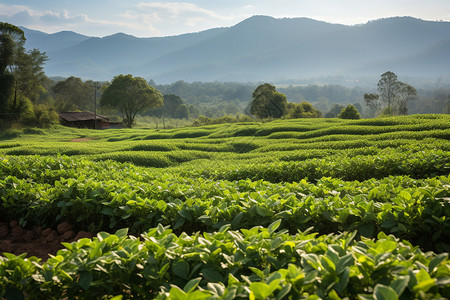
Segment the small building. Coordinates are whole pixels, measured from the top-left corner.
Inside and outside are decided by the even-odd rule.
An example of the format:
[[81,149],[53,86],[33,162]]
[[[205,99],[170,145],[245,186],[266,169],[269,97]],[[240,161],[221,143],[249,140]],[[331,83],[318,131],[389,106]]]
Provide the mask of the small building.
[[120,123],[114,122],[109,122],[109,118],[105,116],[87,111],[83,112],[64,112],[59,114],[60,121],[61,125],[72,127],[80,128],[97,129],[120,128]]

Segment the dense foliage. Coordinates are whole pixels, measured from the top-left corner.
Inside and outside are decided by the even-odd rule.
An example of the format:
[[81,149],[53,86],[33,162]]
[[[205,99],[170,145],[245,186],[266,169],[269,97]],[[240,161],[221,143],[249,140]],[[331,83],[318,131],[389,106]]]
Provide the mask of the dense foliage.
[[163,105],[163,97],[159,91],[152,87],[141,77],[134,77],[130,74],[126,75],[118,75],[112,80],[111,84],[107,86],[103,93],[99,104],[104,107],[115,109],[120,112],[123,119],[123,124],[127,127],[131,128],[137,113],[142,112],[147,109],[157,107]]
[[364,100],[367,106],[378,115],[380,114],[387,115],[406,115],[408,111],[407,106],[407,102],[413,100],[417,93],[416,89],[408,84],[399,81],[396,74],[390,71],[389,71],[382,74],[377,86],[378,94],[364,94]]
[[40,103],[39,100],[47,95],[48,91],[44,87],[48,80],[43,70],[43,66],[48,59],[45,53],[41,53],[38,49],[34,49],[26,51],[24,46],[26,39],[24,33],[20,28],[8,23],[0,22],[0,128],[9,127],[16,123],[26,124],[29,126],[47,126],[58,121],[56,113],[49,107]]
[[346,119],[360,119],[361,117],[357,109],[353,105],[349,105],[345,108],[343,108],[338,116],[339,118]]
[[444,114],[358,120],[330,119],[301,119],[209,125],[200,127],[162,130],[128,129],[101,131],[57,127],[47,130],[31,129],[0,135],[0,214],[8,220],[16,219],[26,228],[37,224],[51,228],[63,220],[74,224],[77,230],[98,231],[97,237],[64,244],[65,248],[46,261],[35,258],[4,253],[0,258],[0,296],[7,298],[20,297],[55,299],[66,297],[94,298],[225,299],[243,298],[258,299],[425,299],[450,297],[450,262],[448,257],[450,233],[450,118]]

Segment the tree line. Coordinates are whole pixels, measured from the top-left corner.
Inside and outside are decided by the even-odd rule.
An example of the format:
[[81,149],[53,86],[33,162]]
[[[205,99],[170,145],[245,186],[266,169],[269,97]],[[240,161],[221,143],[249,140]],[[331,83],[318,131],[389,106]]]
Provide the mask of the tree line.
[[49,106],[39,100],[48,98],[48,92],[46,88],[49,83],[43,69],[44,62],[48,59],[46,54],[41,52],[37,49],[26,51],[24,46],[26,39],[24,33],[20,28],[8,23],[0,22],[0,126],[17,122],[23,122],[33,126],[37,126],[57,122],[58,116],[56,112]]
[[58,122],[58,112],[81,110],[93,110],[99,108],[101,113],[109,115],[120,115],[124,125],[131,128],[137,114],[159,118],[194,119],[206,119],[243,114],[257,118],[297,118],[338,117],[347,118],[374,117],[380,115],[404,115],[409,112],[418,113],[450,113],[450,89],[444,89],[426,93],[426,98],[417,96],[425,94],[423,90],[418,91],[409,84],[399,81],[395,73],[389,71],[382,74],[377,86],[377,93],[366,93],[360,88],[351,89],[335,85],[319,85],[277,87],[269,83],[257,84],[249,83],[197,82],[189,83],[180,81],[167,85],[158,85],[154,82],[130,75],[119,75],[113,78],[111,82],[96,82],[73,77],[52,80],[45,75],[43,67],[48,58],[46,54],[34,49],[26,51],[24,45],[26,41],[23,30],[11,24],[0,22],[0,125],[19,121],[29,126],[45,126]]

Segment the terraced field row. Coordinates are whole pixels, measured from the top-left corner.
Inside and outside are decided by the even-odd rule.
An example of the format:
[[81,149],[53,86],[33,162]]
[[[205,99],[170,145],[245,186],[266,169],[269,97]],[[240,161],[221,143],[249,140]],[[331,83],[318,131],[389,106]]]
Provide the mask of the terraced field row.
[[4,135],[0,141],[0,213],[6,221],[17,219],[23,227],[38,225],[54,228],[61,221],[70,222],[79,230],[99,232],[96,238],[64,244],[65,249],[46,261],[5,253],[0,258],[0,297],[62,298],[97,298],[222,299],[246,298],[255,299],[343,299],[422,299],[450,297],[450,263],[447,252],[450,248],[450,117],[441,114],[352,121],[328,119],[281,120],[264,123],[229,124],[170,130],[132,129],[97,131],[57,127],[49,130],[28,129],[21,133]]

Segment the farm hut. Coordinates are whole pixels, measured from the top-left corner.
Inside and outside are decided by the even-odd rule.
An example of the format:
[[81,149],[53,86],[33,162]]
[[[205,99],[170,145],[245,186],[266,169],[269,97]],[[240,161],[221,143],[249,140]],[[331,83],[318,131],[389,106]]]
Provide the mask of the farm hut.
[[120,123],[115,123],[109,122],[108,117],[90,112],[86,111],[84,112],[64,112],[59,114],[60,119],[60,123],[65,126],[71,127],[82,128],[97,129],[116,128],[120,128]]

